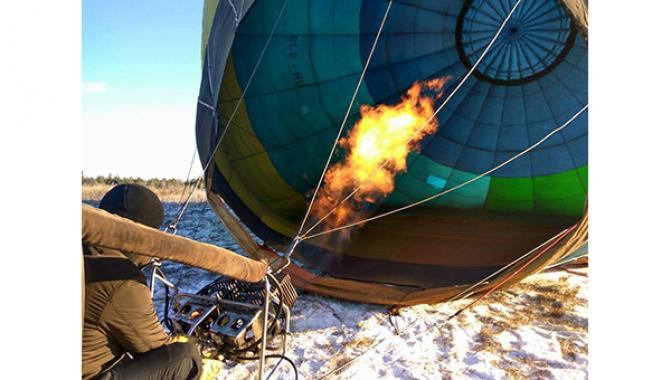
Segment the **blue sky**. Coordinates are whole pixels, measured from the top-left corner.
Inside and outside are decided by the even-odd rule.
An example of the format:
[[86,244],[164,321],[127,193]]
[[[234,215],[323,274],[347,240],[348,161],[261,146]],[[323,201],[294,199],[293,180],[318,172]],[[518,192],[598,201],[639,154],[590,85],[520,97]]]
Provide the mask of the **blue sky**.
[[117,0],[113,1],[84,0],[82,4],[82,82],[83,116],[82,132],[83,146],[82,169],[85,175],[105,175],[110,173],[126,176],[183,178],[186,174],[195,145],[195,112],[201,71],[200,52],[202,2],[189,0]]

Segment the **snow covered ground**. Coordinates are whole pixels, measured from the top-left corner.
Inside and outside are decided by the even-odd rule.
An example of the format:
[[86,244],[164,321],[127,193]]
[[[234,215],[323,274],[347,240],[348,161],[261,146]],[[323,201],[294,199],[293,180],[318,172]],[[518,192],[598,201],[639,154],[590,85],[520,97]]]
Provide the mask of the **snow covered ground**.
[[[494,293],[482,302],[450,321],[446,318],[470,301],[401,308],[398,315],[391,315],[387,307],[353,303],[302,292],[293,308],[292,329],[287,355],[298,367],[300,378],[307,379],[331,378],[336,379],[580,379],[588,378],[588,336],[587,297],[588,285],[587,268],[572,268],[568,270],[553,270],[533,276],[507,290]],[[178,234],[239,251],[238,247],[206,203],[197,203],[190,206],[179,226]],[[176,264],[165,263],[164,268],[168,276],[185,290],[194,291],[215,279],[218,275]],[[219,378],[224,379],[247,379],[256,375],[257,363],[237,364],[230,362]],[[293,373],[289,364],[284,361],[274,374],[273,379],[293,379]],[[173,203],[166,203],[167,217],[172,217],[178,207]],[[161,310],[159,292],[156,298],[157,310]],[[274,366],[276,359],[270,359],[269,368]]]

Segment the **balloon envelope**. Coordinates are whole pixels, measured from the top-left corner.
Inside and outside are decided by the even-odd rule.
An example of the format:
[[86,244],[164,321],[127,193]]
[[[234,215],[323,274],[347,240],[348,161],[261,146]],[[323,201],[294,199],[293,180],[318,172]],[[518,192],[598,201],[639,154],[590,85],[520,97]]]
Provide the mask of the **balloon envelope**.
[[[316,187],[387,8],[386,0],[290,0],[286,2],[275,0],[205,2],[204,62],[197,120],[198,148],[203,165],[212,157],[207,176],[211,192],[221,196],[246,226],[273,248],[284,251],[298,229]],[[531,151],[487,176],[424,205],[364,224],[353,231],[349,240],[334,235],[302,241],[293,255],[300,267],[315,276],[347,280],[346,285],[381,284],[398,287],[408,292],[461,287],[476,283],[584,216],[588,182],[587,125],[588,115],[586,111],[565,128]],[[585,36],[562,2],[547,0],[522,0],[495,44],[438,116],[439,131],[423,140],[419,151],[408,156],[407,171],[396,176],[395,190],[366,213],[373,215],[407,205],[463,183],[488,170],[535,143],[569,119],[588,102],[588,54]],[[442,1],[396,0],[392,6],[344,131],[357,122],[360,104],[395,103],[414,82],[451,75],[446,91],[448,95],[475,63],[512,8],[514,1]]]

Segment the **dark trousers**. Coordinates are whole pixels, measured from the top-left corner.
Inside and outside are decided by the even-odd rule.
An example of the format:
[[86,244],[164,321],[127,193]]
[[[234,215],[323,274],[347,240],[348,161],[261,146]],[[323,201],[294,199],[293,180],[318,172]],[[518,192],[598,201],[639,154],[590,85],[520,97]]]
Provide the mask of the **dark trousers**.
[[140,354],[135,355],[134,359],[124,361],[99,376],[100,380],[124,379],[163,380],[161,379],[185,380],[198,379],[202,366],[201,357],[196,346],[192,343],[189,342],[185,343],[174,343]]

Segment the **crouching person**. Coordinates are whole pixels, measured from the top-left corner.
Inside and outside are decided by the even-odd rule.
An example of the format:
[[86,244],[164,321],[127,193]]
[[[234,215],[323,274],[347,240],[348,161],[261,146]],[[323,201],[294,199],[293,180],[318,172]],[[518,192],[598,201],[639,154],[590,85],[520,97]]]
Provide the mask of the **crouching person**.
[[[150,263],[150,258],[137,255],[125,254],[115,250],[91,246],[84,246],[85,284],[85,302],[82,349],[82,379],[198,379],[202,371],[202,359],[195,344],[187,341],[175,342],[164,331],[157,317],[145,277],[140,268]],[[100,208],[110,212],[157,229],[163,221],[164,215],[163,207],[157,196],[145,187],[134,185],[119,185],[110,190],[100,202]]]

